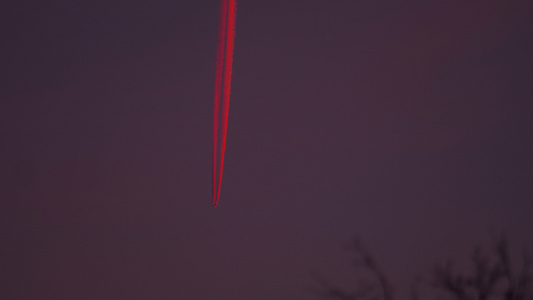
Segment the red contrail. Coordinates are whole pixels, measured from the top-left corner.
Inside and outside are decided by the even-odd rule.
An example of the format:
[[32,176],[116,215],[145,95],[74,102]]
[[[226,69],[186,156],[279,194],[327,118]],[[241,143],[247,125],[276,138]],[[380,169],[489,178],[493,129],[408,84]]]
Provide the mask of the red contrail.
[[227,17],[227,4],[228,0],[221,0],[219,32],[217,44],[216,63],[215,86],[214,112],[213,131],[213,150],[212,173],[212,183],[213,205],[216,206],[217,185],[216,182],[217,160],[218,150],[217,152],[218,140],[218,131],[220,108],[220,102],[222,83],[222,76],[224,61],[225,38]]
[[[221,11],[218,40],[216,68],[215,89],[213,143],[213,172],[212,176],[213,190],[213,206],[217,206],[220,196],[221,184],[223,171],[226,143],[227,129],[230,97],[232,69],[234,46],[235,32],[236,0],[221,0]],[[219,122],[220,108],[220,99],[222,93],[222,117]],[[218,151],[218,136],[221,135],[221,152]],[[217,179],[217,159],[220,154],[220,161]],[[222,131],[219,131],[219,124],[221,121]]]

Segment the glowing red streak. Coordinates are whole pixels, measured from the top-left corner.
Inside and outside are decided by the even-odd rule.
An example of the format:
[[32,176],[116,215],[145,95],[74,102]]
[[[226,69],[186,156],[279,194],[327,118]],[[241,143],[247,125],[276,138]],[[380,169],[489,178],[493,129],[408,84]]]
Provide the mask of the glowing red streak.
[[[225,153],[229,107],[234,46],[235,32],[236,0],[222,0],[220,24],[218,40],[217,55],[215,86],[214,123],[213,142],[213,206],[217,206],[220,196],[221,185],[223,170]],[[219,154],[218,150],[219,121],[220,107],[220,96],[222,88],[222,115],[221,150]],[[220,153],[220,163],[217,181],[217,157]],[[222,72],[224,72],[224,76],[222,79]]]
[[220,18],[219,31],[217,43],[216,63],[215,86],[213,133],[213,150],[212,173],[212,187],[213,205],[216,206],[217,202],[216,198],[217,194],[217,182],[216,178],[218,149],[218,131],[220,108],[220,101],[222,85],[222,77],[224,62],[225,35],[226,31],[227,9],[228,0],[221,0]]

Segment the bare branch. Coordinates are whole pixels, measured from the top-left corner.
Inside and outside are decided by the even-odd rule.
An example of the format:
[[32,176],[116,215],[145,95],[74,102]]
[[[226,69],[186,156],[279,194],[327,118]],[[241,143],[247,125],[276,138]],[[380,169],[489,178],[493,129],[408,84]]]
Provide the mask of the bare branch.
[[[476,248],[472,257],[473,270],[471,274],[463,275],[454,271],[450,262],[444,265],[437,265],[433,272],[433,287],[445,290],[458,300],[487,300],[493,298],[502,298],[505,300],[524,300],[532,298],[531,288],[531,256],[527,254],[527,251],[523,251],[522,266],[519,273],[515,274],[512,267],[508,243],[505,236],[503,234],[494,241],[493,255],[485,253],[480,247]],[[502,286],[505,289],[501,291]]]
[[355,300],[393,300],[393,296],[392,287],[384,273],[367,250],[366,250],[356,237],[351,242],[344,247],[355,255],[353,265],[356,270],[364,270],[371,275],[374,279],[370,281],[360,280],[357,283],[354,291],[350,292],[344,290],[328,282],[322,278],[318,279],[317,281],[321,287],[315,293],[326,299]]

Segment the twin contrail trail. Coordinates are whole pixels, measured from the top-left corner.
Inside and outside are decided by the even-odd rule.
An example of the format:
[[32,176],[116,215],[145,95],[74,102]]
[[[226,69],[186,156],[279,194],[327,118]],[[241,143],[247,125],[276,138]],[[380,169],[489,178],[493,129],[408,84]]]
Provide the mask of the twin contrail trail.
[[[236,0],[221,0],[221,10],[216,58],[215,90],[214,109],[213,132],[213,147],[212,180],[213,206],[217,206],[219,201],[225,154],[228,118],[231,84],[235,31],[236,5]],[[220,98],[222,98],[222,111],[220,110],[221,104]],[[219,137],[221,146],[219,150]]]

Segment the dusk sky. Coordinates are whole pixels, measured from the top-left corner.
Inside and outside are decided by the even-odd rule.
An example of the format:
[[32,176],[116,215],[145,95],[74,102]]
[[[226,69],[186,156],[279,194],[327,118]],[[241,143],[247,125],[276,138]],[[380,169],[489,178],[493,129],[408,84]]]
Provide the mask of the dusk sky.
[[394,284],[396,300],[408,299],[409,284],[415,276],[428,274],[434,264],[448,259],[467,260],[475,244],[490,245],[491,232],[507,232],[512,246],[529,245],[533,252],[533,1],[485,1],[299,0],[238,0],[232,88],[224,175],[219,206],[212,207],[211,178],[213,103],[219,0],[56,1],[9,1],[1,8],[0,25],[0,300],[171,299],[195,300],[212,299],[318,299],[307,290],[317,285],[313,274],[319,274],[349,289],[357,272],[350,266],[352,255],[341,247],[357,235],[375,257]]

